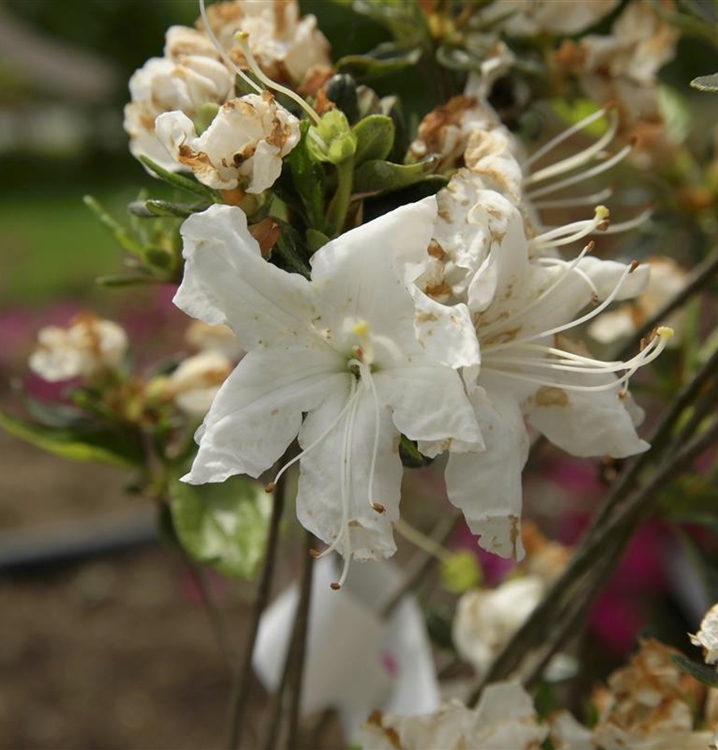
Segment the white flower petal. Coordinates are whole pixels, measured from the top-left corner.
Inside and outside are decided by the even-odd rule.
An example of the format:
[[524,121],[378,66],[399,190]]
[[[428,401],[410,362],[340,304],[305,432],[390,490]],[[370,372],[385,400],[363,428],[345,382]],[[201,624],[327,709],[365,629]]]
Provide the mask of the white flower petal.
[[618,459],[646,451],[651,446],[637,435],[631,415],[624,400],[618,397],[619,383],[613,376],[589,375],[581,373],[560,373],[552,375],[552,380],[560,384],[590,386],[615,381],[615,387],[604,391],[583,392],[552,387],[541,387],[525,405],[528,423],[541,432],[554,444],[573,455],[580,456],[591,456],[608,455]]
[[[317,289],[322,320],[317,323],[317,327],[323,327],[325,320],[338,319],[366,321],[372,334],[389,338],[400,348],[399,356],[422,353],[414,332],[414,309],[402,276],[409,263],[419,265],[425,258],[436,212],[435,200],[431,198],[420,202],[403,206],[368,223],[339,236],[319,249],[312,258],[312,281]],[[332,331],[335,337],[343,332]]]
[[505,557],[522,558],[524,553],[520,531],[520,524],[522,500],[521,473],[528,456],[528,438],[517,400],[488,382],[486,390],[478,387],[471,395],[477,419],[481,427],[486,447],[483,452],[451,453],[446,470],[447,493],[453,505],[461,509],[472,532],[480,536],[478,543],[483,549]]
[[[399,431],[413,440],[436,442],[459,440],[469,443],[481,443],[481,433],[458,374],[445,367],[414,366],[380,371],[373,376],[380,400],[391,407],[393,414],[393,421]],[[433,455],[446,449],[444,444]]]
[[183,255],[186,261],[184,278],[174,298],[174,303],[188,314],[212,325],[225,323],[232,327],[242,348],[247,349],[283,342],[319,341],[310,331],[309,325],[313,312],[309,294],[309,282],[298,274],[290,274],[265,261],[261,256],[258,242],[248,233],[246,215],[237,207],[214,205],[202,213],[191,216],[183,223],[181,231],[184,241]]
[[198,434],[201,439],[199,451],[190,473],[182,479],[193,484],[223,481],[234,474],[246,474],[256,477],[276,461],[299,431],[303,413],[315,408],[328,392],[343,392],[343,384],[349,376],[331,371],[331,363],[326,360],[333,355],[298,347],[282,349],[258,350],[248,353],[222,386]]
[[[357,407],[353,415],[351,410],[338,422],[325,438],[303,456],[297,499],[297,512],[300,522],[322,540],[330,544],[343,535],[336,548],[345,558],[366,559],[383,559],[393,555],[395,548],[391,523],[398,518],[402,467],[398,452],[398,435],[386,406],[379,407],[378,446],[373,476],[371,470],[376,424],[375,411],[371,396],[363,385],[364,391],[358,395]],[[322,403],[307,416],[300,434],[300,446],[306,450],[334,423],[347,402],[350,394],[350,376],[345,377],[341,388],[326,389]],[[380,514],[370,506],[370,502],[380,503],[386,510]],[[342,487],[343,466],[347,480]]]

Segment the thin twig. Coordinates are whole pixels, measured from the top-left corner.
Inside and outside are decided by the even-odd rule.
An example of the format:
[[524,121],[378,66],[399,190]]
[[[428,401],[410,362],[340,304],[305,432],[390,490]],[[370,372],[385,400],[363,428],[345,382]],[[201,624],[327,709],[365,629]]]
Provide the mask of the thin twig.
[[291,750],[300,747],[299,736],[299,722],[301,703],[310,609],[311,603],[313,575],[313,563],[314,559],[310,553],[315,541],[311,532],[307,531],[305,535],[304,559],[303,563],[300,594],[295,622],[293,638],[292,659],[293,663],[291,672],[289,685],[291,698],[286,749]]
[[[292,632],[289,640],[280,682],[274,694],[267,726],[267,734],[263,746],[265,750],[272,750],[280,744],[282,724],[288,687],[293,698],[301,692],[301,688],[297,691],[296,674],[299,667],[299,681],[302,677],[311,592],[313,558],[309,552],[314,544],[314,536],[307,531],[303,548],[303,562],[299,598]],[[288,736],[292,737],[291,729]],[[290,716],[293,707],[291,703]]]
[[[718,419],[709,428],[686,444],[681,450],[665,459],[658,470],[648,482],[617,510],[613,517],[594,530],[590,537],[584,538],[567,568],[529,618],[516,632],[499,655],[472,696],[470,705],[475,705],[484,686],[489,682],[502,679],[514,671],[526,654],[544,639],[551,626],[558,622],[557,617],[565,600],[575,595],[584,577],[609,550],[619,550],[621,543],[625,546],[657,495],[673,477],[676,472],[692,461],[718,438]],[[593,597],[604,579],[600,577],[592,593]],[[613,569],[612,565],[603,574],[607,575]]]
[[259,629],[260,620],[269,600],[274,571],[279,538],[280,523],[284,506],[286,487],[286,476],[281,476],[274,489],[272,512],[268,533],[264,563],[252,614],[252,619],[244,653],[234,677],[228,717],[228,737],[227,746],[228,750],[236,750],[240,745],[244,722],[252,681],[252,658]]

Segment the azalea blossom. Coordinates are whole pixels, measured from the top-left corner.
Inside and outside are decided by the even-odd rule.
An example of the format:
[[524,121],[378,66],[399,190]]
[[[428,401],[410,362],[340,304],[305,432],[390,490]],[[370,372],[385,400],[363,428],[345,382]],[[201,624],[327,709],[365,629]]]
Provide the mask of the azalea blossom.
[[[644,287],[647,277],[645,268],[589,257],[590,244],[571,262],[542,252],[583,238],[608,218],[607,210],[599,206],[593,220],[568,225],[527,238],[519,209],[495,190],[478,189],[474,185],[455,213],[439,214],[431,260],[425,264],[425,274],[418,280],[430,296],[443,291],[448,298],[467,302],[481,346],[481,365],[477,386],[469,392],[485,442],[482,453],[452,453],[445,473],[450,501],[463,510],[471,530],[481,536],[480,546],[503,556],[523,556],[519,527],[521,500],[521,472],[529,451],[525,421],[566,451],[579,456],[608,455],[621,458],[648,449],[648,444],[637,436],[634,425],[642,416],[625,391],[630,374],[656,357],[664,347],[671,330],[661,328],[644,350],[628,362],[602,362],[591,357],[579,343],[565,338],[564,333],[595,317],[614,300],[633,297]],[[446,271],[443,283],[439,283],[442,263]],[[477,229],[474,235],[467,231],[467,224]]]
[[132,100],[124,109],[124,127],[130,138],[130,152],[137,158],[145,156],[169,171],[178,171],[184,168],[160,142],[155,133],[155,122],[158,116],[166,112],[176,112],[182,114],[191,121],[198,117],[203,105],[222,105],[233,92],[234,76],[220,59],[209,39],[199,32],[185,27],[173,26],[167,31],[164,57],[152,58],[130,78],[129,86]]
[[177,162],[191,169],[200,182],[217,189],[232,189],[239,186],[251,193],[261,193],[272,185],[281,172],[282,160],[300,141],[299,120],[275,101],[271,94],[265,91],[261,95],[251,94],[224,102],[209,126],[201,135],[197,135],[196,126],[183,112],[167,112],[156,119],[155,127],[158,140]]
[[487,23],[499,23],[503,31],[512,36],[531,36],[548,33],[559,35],[571,35],[580,32],[599,21],[616,7],[618,0],[593,0],[589,2],[567,3],[562,0],[498,0],[481,12],[480,18]]
[[476,448],[482,439],[457,368],[477,366],[478,357],[476,338],[466,306],[442,306],[409,286],[419,272],[437,212],[434,197],[392,211],[329,242],[312,256],[312,279],[285,272],[264,260],[240,209],[216,205],[189,218],[183,225],[185,275],[174,301],[185,312],[210,324],[230,324],[247,354],[222,387],[198,433],[199,453],[185,482],[219,482],[236,473],[257,476],[275,464],[297,434],[301,448],[297,513],[302,524],[347,559],[385,559],[395,551],[391,523],[397,519],[402,468],[398,450],[400,433],[423,444],[434,456],[454,440],[456,448]]
[[48,326],[41,329],[38,334],[38,345],[28,361],[30,369],[45,380],[55,382],[81,377],[87,378],[95,376],[103,372],[117,370],[120,366],[128,348],[128,336],[122,327],[110,320],[104,320],[88,314],[76,316],[68,327]]
[[519,684],[512,682],[502,682],[487,686],[476,708],[472,710],[455,700],[445,704],[435,713],[415,716],[398,716],[374,712],[363,729],[360,745],[367,750],[461,750],[468,747],[484,750],[532,750],[540,746],[549,733],[548,728],[539,722],[531,698]]
[[162,389],[163,395],[174,402],[181,411],[192,417],[202,418],[208,411],[221,385],[231,373],[234,362],[218,351],[205,351],[191,356],[184,360],[165,380]]
[[663,750],[670,747],[679,750],[696,750],[708,747],[713,737],[712,733],[694,731],[693,707],[704,691],[703,686],[680,669],[671,658],[677,651],[654,640],[645,640],[627,666],[620,668],[610,675],[607,686],[594,689],[593,701],[598,711],[598,719],[594,729],[594,740],[597,746],[609,750],[621,750],[625,748],[639,748],[643,750]]
[[714,605],[706,614],[701,623],[698,633],[694,635],[690,635],[690,640],[692,644],[703,649],[705,660],[707,664],[715,665],[718,661],[718,605]]
[[657,94],[657,74],[661,67],[674,57],[679,30],[662,18],[651,2],[640,0],[628,4],[613,25],[610,35],[588,35],[575,42],[567,39],[556,53],[556,61],[567,70],[577,75],[586,94],[594,100],[601,103],[616,102],[621,116],[622,129],[627,132],[639,121],[660,123],[661,119]]
[[243,66],[245,62],[242,51],[235,43],[235,35],[238,30],[247,33],[250,49],[265,74],[276,81],[299,84],[316,68],[331,68],[328,41],[317,27],[315,15],[308,15],[300,18],[298,3],[294,0],[253,0],[249,2],[235,0],[231,2],[217,2],[208,7],[206,13],[211,31],[236,64]]

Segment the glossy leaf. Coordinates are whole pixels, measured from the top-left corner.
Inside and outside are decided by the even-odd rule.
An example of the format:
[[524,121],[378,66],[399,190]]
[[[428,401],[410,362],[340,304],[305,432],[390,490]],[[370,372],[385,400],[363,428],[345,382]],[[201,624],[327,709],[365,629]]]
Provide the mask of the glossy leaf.
[[212,198],[213,194],[211,190],[194,179],[175,173],[168,171],[145,156],[140,156],[140,161],[144,164],[159,178],[173,186],[200,196],[204,198]]
[[224,482],[216,484],[194,485],[185,484],[176,479],[171,481],[169,491],[173,524],[178,538],[185,549],[197,562],[209,565],[226,575],[250,579],[264,555],[268,525],[271,512],[271,498],[260,484],[245,477],[234,477]]
[[690,82],[691,87],[695,88],[701,91],[716,92],[718,91],[718,73],[697,77]]
[[706,665],[693,661],[681,654],[672,654],[670,658],[679,669],[705,685],[715,688],[718,687],[718,674],[715,669]]
[[155,199],[151,199],[143,201],[135,201],[129,204],[128,208],[129,212],[136,216],[143,218],[171,217],[176,218],[185,218],[195,213],[206,210],[211,204],[206,202],[202,203],[179,203],[165,200]]
[[367,161],[374,160],[385,160],[392,150],[394,139],[394,124],[391,118],[383,115],[375,114],[364,118],[354,126],[353,131],[357,138],[357,146],[354,163],[358,166]]
[[[390,49],[388,46],[376,49],[374,54],[358,55],[348,55],[341,58],[337,63],[337,70],[343,73],[348,74],[359,81],[363,81],[375,79],[401,71],[416,65],[421,57],[421,52],[420,48],[404,49],[392,45]],[[384,51],[384,56],[376,56],[377,51],[380,55]]]
[[408,165],[401,165],[379,160],[367,161],[356,170],[354,178],[354,192],[359,193],[374,193],[397,190],[413,184],[424,178],[433,168],[436,163],[435,159],[428,159],[419,163]]

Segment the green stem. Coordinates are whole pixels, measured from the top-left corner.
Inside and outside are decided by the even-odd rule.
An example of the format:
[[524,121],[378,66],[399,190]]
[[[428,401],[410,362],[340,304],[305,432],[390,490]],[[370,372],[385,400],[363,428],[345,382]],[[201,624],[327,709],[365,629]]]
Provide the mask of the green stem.
[[336,164],[337,176],[337,189],[328,207],[326,219],[327,230],[330,238],[335,237],[341,233],[345,224],[350,202],[353,186],[354,160],[351,158]]

